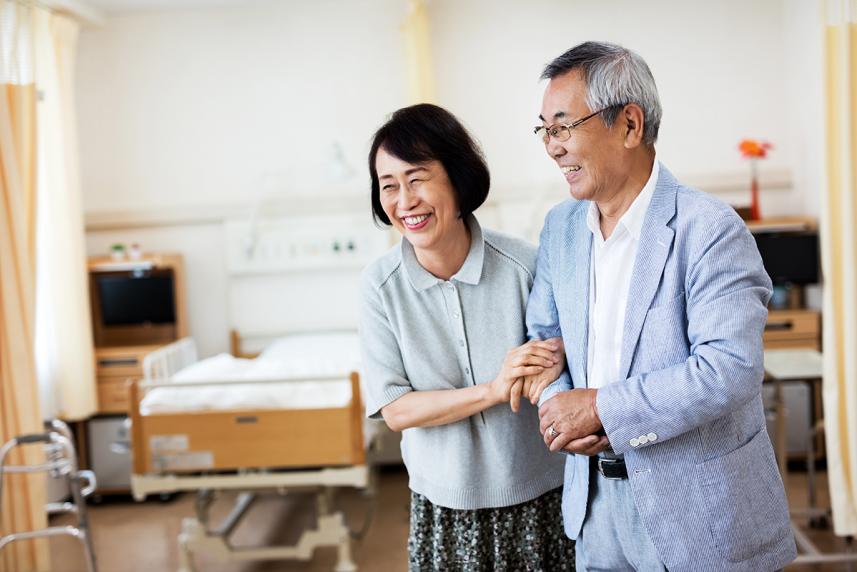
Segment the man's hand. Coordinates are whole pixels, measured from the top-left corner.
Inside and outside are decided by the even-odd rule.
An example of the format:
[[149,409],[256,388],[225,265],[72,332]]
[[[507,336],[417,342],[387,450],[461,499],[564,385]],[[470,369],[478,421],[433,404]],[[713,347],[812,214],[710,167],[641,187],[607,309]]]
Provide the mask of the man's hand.
[[[598,454],[610,447],[609,439],[604,435],[590,435],[579,439],[573,440],[563,447],[562,450],[571,453],[588,456],[593,456]],[[555,438],[556,441],[562,438],[562,433]]]
[[[546,402],[539,408],[540,430],[546,443],[552,452],[560,450],[576,440],[581,440],[586,437],[596,437],[602,426],[596,407],[597,389],[573,389],[559,393]],[[590,450],[599,444],[592,442],[590,447],[583,446],[582,450]],[[553,426],[553,431],[548,430]],[[581,443],[576,446],[581,448]]]

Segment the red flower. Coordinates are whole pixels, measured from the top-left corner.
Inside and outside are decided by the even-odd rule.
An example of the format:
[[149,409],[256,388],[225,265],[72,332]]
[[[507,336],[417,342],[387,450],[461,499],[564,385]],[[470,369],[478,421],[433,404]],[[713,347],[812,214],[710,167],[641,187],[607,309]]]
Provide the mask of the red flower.
[[744,139],[739,143],[738,148],[744,158],[765,158],[767,154],[767,151],[773,148],[772,144],[766,141],[763,141],[751,139]]

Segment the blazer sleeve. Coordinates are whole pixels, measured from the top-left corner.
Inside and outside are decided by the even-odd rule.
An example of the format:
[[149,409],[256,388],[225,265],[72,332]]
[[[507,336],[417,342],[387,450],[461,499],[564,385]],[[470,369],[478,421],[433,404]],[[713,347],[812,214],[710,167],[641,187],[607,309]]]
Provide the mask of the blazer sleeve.
[[[550,262],[550,231],[549,226],[550,212],[545,220],[540,236],[534,281],[528,300],[526,311],[526,321],[528,338],[544,340],[549,338],[562,336],[557,308],[555,303]],[[569,374],[566,366],[559,378],[545,389],[539,399],[539,405],[560,391],[570,390],[572,388]]]
[[[682,363],[662,370],[649,372],[607,385],[597,392],[597,409],[614,451],[620,453],[670,439],[726,415],[759,395],[764,374],[762,336],[767,316],[767,303],[771,295],[771,282],[764,269],[757,247],[745,224],[733,213],[727,212],[714,220],[693,252],[693,257],[688,263],[685,285],[689,357]],[[646,443],[639,443],[639,437],[647,435]]]

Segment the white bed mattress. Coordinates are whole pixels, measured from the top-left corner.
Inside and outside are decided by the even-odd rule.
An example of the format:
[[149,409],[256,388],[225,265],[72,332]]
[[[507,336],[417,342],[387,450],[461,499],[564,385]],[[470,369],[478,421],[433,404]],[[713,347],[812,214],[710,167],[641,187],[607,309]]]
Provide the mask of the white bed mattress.
[[[141,414],[171,413],[247,409],[307,409],[344,407],[351,401],[351,384],[348,376],[351,371],[359,371],[359,345],[356,333],[337,333],[290,336],[276,340],[257,359],[240,359],[227,354],[222,354],[197,362],[173,375],[172,381],[187,383],[199,383],[217,381],[267,381],[267,383],[256,383],[216,385],[201,385],[197,387],[157,387],[147,392],[140,405]],[[340,377],[334,381],[294,381],[310,377]],[[292,381],[275,382],[284,378]]]

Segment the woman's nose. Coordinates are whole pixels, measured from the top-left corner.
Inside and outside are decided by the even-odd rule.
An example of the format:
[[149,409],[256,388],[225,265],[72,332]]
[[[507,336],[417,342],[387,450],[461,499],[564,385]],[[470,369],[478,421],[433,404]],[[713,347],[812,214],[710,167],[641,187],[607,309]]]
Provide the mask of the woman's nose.
[[399,194],[398,201],[398,206],[400,210],[408,210],[413,207],[419,202],[416,193],[412,192],[407,186],[403,186]]

